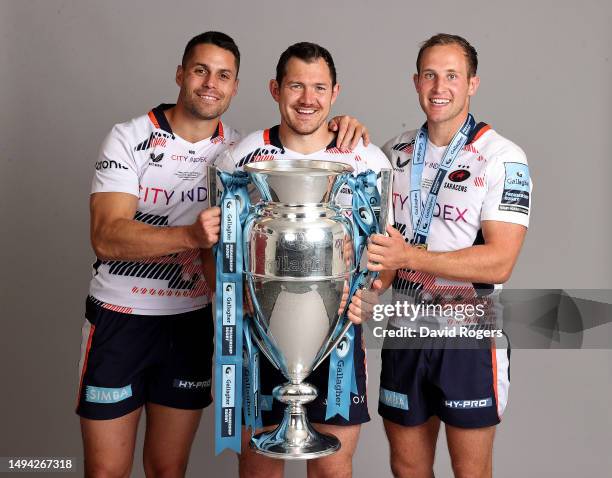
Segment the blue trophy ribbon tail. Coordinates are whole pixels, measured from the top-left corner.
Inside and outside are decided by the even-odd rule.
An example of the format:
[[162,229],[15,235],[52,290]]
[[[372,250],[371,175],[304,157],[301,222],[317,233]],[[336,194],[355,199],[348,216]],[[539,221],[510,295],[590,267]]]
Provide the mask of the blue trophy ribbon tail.
[[355,380],[354,375],[354,326],[351,326],[345,336],[331,353],[330,360],[326,415],[326,420],[338,414],[349,421],[352,382]]
[[220,172],[219,176],[224,186],[221,202],[221,232],[218,246],[215,251],[216,259],[216,278],[215,387],[215,453],[219,454],[225,449],[232,449],[239,454],[241,447],[243,392],[243,309],[242,305],[243,289],[243,268],[242,227],[249,204],[247,191],[248,177],[245,173],[229,174]]

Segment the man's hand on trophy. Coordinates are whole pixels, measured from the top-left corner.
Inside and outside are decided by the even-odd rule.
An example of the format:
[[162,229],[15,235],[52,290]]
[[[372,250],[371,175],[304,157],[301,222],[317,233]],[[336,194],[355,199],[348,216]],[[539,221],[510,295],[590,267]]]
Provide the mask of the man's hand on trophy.
[[372,317],[374,304],[375,305],[379,303],[379,295],[378,291],[382,288],[382,282],[377,279],[372,284],[372,289],[360,289],[356,291],[350,303],[347,316],[349,320],[355,324],[360,324],[366,321]]
[[343,116],[336,116],[329,121],[328,127],[330,131],[337,132],[336,143],[339,149],[345,150],[350,149],[355,149],[361,138],[366,147],[370,142],[369,132],[367,128],[356,119],[347,115]]
[[368,261],[367,268],[372,271],[395,270],[405,268],[411,269],[416,255],[424,252],[406,242],[402,234],[397,230],[391,226],[387,226],[388,236],[377,234],[371,235],[367,246],[368,254]]
[[[377,304],[379,292],[378,291],[382,289],[382,282],[377,279],[372,283],[372,288],[368,290],[360,289],[354,295],[349,306],[347,316],[350,321],[356,324],[360,324],[366,321],[372,316],[373,306]],[[343,313],[349,293],[349,285],[345,283],[341,302],[339,308],[338,314]]]
[[219,241],[221,216],[219,207],[213,207],[204,210],[199,214],[197,219],[191,227],[191,234],[195,247],[206,249],[210,248]]

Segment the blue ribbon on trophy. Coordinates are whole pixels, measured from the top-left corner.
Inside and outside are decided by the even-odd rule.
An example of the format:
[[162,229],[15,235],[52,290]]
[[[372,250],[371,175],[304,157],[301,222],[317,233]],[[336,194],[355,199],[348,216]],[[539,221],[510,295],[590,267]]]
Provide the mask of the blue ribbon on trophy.
[[[218,175],[224,188],[220,206],[222,211],[220,240],[215,252],[216,256],[216,299],[215,398],[215,450],[217,454],[227,447],[240,453],[241,443],[243,384],[243,244],[242,237],[243,225],[246,220],[250,203],[247,188],[249,181],[247,173],[238,172],[234,174],[219,172]],[[250,360],[255,360],[252,353],[247,355],[248,370],[252,369]],[[249,410],[258,408],[253,403]]]
[[[354,244],[356,263],[356,273],[352,277],[342,319],[338,323],[334,336],[339,335],[348,322],[347,313],[350,302],[357,290],[364,287],[368,271],[365,265],[368,261],[362,262],[368,237],[372,234],[379,232],[379,225],[373,208],[381,206],[381,199],[376,185],[377,179],[376,174],[372,171],[366,171],[355,176],[347,175],[345,180],[352,191],[352,215],[354,235]],[[351,394],[358,394],[356,383],[354,362],[355,332],[351,324],[344,336],[330,354],[330,361],[326,413],[326,420],[338,414],[348,421],[350,412]]]

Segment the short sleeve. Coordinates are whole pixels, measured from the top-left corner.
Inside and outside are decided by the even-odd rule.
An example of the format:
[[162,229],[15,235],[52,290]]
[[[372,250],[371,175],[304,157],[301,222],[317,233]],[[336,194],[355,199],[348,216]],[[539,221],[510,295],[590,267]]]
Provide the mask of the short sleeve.
[[139,196],[139,176],[135,160],[132,152],[127,140],[119,127],[116,125],[105,139],[101,147],[97,162],[95,164],[95,171],[92,183],[91,193],[106,192],[121,192]]
[[481,220],[490,220],[514,223],[528,227],[530,215],[532,188],[532,183],[526,157],[521,149],[513,145],[513,147],[499,153],[491,158],[486,173],[486,182],[487,190],[481,213]]

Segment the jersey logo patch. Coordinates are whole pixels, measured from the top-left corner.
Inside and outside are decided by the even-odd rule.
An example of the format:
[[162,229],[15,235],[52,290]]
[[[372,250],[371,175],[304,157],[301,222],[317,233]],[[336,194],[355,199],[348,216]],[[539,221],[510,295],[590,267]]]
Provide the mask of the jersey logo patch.
[[125,166],[121,163],[117,161],[113,160],[104,160],[96,162],[95,167],[96,170],[113,169],[121,169],[128,170],[129,168]]
[[530,194],[530,177],[528,165],[521,163],[508,162],[504,163],[505,171],[504,187],[501,202],[499,206],[499,211],[519,212],[517,213],[529,214]]
[[390,407],[397,408],[403,410],[409,410],[408,399],[407,395],[400,393],[388,390],[380,386],[379,401],[382,403]]
[[448,179],[452,182],[458,183],[466,180],[471,176],[470,172],[465,169],[459,169],[454,171],[449,174]]
[[121,388],[115,388],[97,387],[88,385],[86,388],[86,393],[85,400],[94,403],[117,403],[131,397],[132,393],[131,384]]
[[491,396],[483,399],[469,400],[444,400],[444,406],[448,408],[455,409],[468,409],[485,408],[493,406],[493,402]]
[[160,154],[156,156],[152,151],[150,154],[150,158],[154,163],[158,163],[159,162],[163,159],[164,153],[160,153]]

